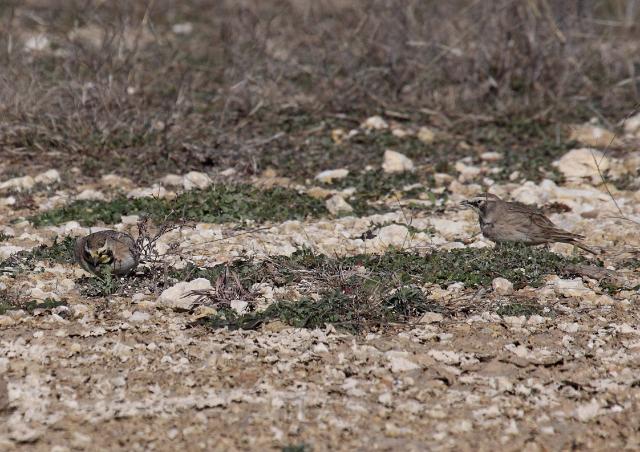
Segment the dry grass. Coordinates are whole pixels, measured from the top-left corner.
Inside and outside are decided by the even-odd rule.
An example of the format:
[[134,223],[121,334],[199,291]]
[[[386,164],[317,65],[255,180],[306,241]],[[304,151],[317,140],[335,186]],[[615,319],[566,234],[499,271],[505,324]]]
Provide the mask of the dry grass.
[[[623,117],[625,109],[639,99],[636,66],[639,28],[634,25],[638,15],[632,0],[575,1],[547,0],[482,2],[475,0],[443,2],[415,0],[343,0],[215,1],[211,0],[128,2],[30,0],[1,3],[0,22],[5,31],[0,36],[0,150],[6,172],[19,172],[25,159],[36,159],[41,166],[63,166],[54,162],[76,163],[88,177],[114,169],[144,180],[170,170],[235,165],[249,172],[261,171],[260,156],[267,149],[287,148],[300,143],[321,120],[332,117],[349,125],[375,112],[401,112],[401,116],[445,128],[471,126],[508,115],[524,115],[548,120],[560,116],[578,117],[606,113],[608,117]],[[24,43],[38,43],[37,36],[46,36],[50,44],[41,50],[27,50]],[[188,23],[194,28],[189,34],[174,33],[174,25]]]

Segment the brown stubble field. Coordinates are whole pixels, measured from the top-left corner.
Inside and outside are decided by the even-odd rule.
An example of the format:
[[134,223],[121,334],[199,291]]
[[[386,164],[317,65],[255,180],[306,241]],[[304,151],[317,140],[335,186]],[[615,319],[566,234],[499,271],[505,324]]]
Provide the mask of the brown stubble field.
[[[640,349],[640,224],[639,7],[634,0],[519,1],[261,0],[118,1],[8,0],[0,3],[0,428],[1,450],[396,450],[606,450],[639,447],[638,416]],[[486,192],[541,207],[557,225],[580,234],[601,253],[592,258],[563,243],[544,248],[500,247],[481,237],[475,214],[460,207],[460,201]],[[135,273],[123,278],[85,274],[70,258],[74,238],[103,227],[130,232],[145,245],[143,262]]]

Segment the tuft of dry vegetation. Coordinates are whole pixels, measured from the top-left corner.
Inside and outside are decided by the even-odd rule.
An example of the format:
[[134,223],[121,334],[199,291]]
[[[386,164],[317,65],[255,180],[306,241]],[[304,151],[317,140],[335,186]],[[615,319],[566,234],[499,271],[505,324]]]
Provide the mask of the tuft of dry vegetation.
[[527,117],[548,125],[558,117],[618,116],[639,99],[637,76],[638,11],[622,0],[590,0],[474,1],[428,2],[417,0],[344,0],[214,1],[210,0],[134,2],[6,0],[0,7],[0,116],[0,153],[7,173],[21,173],[25,157],[44,167],[68,165],[79,180],[114,170],[147,180],[167,171],[234,166],[250,175],[278,162],[278,151],[301,149],[316,132],[330,126],[352,127],[375,110],[399,121],[417,120],[467,136],[470,130],[499,125],[502,118]]

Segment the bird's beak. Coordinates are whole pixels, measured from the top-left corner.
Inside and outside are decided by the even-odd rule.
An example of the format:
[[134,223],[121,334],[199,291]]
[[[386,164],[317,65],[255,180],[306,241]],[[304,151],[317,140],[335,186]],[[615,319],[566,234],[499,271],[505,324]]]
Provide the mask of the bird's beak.
[[95,256],[96,262],[102,264],[107,264],[111,262],[112,258],[112,253],[105,247],[98,249],[97,251],[94,256]]
[[88,259],[87,259],[92,265],[97,266],[100,264],[100,258],[99,254],[95,252],[93,250],[89,252]]

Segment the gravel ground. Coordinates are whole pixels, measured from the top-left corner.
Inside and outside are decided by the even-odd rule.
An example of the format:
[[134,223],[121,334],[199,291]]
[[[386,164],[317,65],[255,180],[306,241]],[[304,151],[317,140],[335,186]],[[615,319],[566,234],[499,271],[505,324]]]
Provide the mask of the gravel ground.
[[[640,218],[639,193],[617,191],[618,210],[603,187],[595,187],[588,173],[571,182],[512,183],[491,186],[494,193],[537,204],[560,203],[568,207],[551,216],[558,225],[586,235],[589,244],[602,250],[603,265],[617,272],[617,290],[589,277],[546,276],[542,287],[513,288],[495,280],[493,287],[469,288],[461,284],[422,287],[429,300],[447,309],[445,314],[431,311],[409,323],[393,324],[373,332],[353,335],[329,325],[322,329],[292,328],[279,321],[268,322],[256,331],[212,330],[194,321],[213,310],[158,302],[159,290],[136,287],[133,293],[89,298],[80,294],[84,272],[71,263],[40,261],[33,270],[0,275],[0,290],[31,299],[63,299],[66,305],[44,309],[11,309],[0,317],[0,414],[0,444],[3,450],[249,450],[299,447],[291,450],[377,449],[492,450],[634,449],[640,447],[636,416],[639,412],[640,323],[638,317],[638,271],[624,263],[636,258],[640,242],[633,220]],[[360,217],[348,216],[267,223],[238,237],[235,224],[205,224],[166,233],[157,243],[159,251],[179,250],[166,258],[165,263],[180,268],[188,261],[207,266],[249,255],[259,261],[276,255],[287,256],[303,246],[334,256],[384,252],[390,246],[428,251],[491,245],[478,234],[476,215],[458,208],[459,201],[484,189],[474,182],[487,169],[460,162],[457,178],[444,178],[448,195],[437,211],[419,211],[411,217],[411,235],[404,210],[391,207],[388,213]],[[51,243],[55,235],[79,235],[89,231],[76,222],[38,228],[23,219],[30,210],[14,202],[20,191],[0,197],[0,231],[6,234],[0,248],[3,258],[23,249]],[[29,194],[44,211],[93,193],[107,200],[116,192],[107,183],[55,191],[46,187],[57,182],[54,172]],[[496,306],[517,302],[536,304],[541,309],[532,315],[497,315]],[[260,302],[268,306],[278,289],[260,286]],[[137,218],[126,218],[114,228],[131,231]],[[568,256],[574,251],[569,245],[552,245],[551,250]],[[363,237],[364,231],[382,223],[374,237]],[[563,173],[577,169],[561,160],[557,163]],[[4,189],[16,190],[21,182],[11,179]],[[272,184],[284,183],[271,173]],[[615,163],[622,169],[626,160]]]

